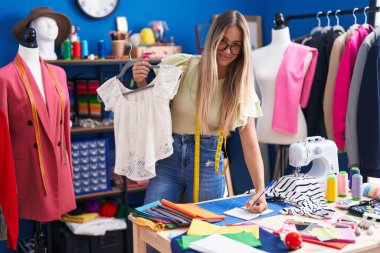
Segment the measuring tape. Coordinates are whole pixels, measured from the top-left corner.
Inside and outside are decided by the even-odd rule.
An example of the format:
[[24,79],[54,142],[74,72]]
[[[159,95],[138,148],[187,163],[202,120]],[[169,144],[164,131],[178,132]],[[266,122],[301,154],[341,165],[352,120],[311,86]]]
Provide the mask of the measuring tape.
[[[199,202],[200,177],[200,124],[198,115],[196,115],[195,141],[194,160],[194,176],[193,197],[193,202]],[[219,173],[219,168],[220,156],[222,148],[224,136],[223,138],[223,129],[220,129],[218,139],[217,148],[215,156],[215,172],[220,175],[224,175],[228,166],[228,160],[226,164],[226,165],[221,173]],[[226,149],[226,141],[225,139],[224,143],[225,151]]]

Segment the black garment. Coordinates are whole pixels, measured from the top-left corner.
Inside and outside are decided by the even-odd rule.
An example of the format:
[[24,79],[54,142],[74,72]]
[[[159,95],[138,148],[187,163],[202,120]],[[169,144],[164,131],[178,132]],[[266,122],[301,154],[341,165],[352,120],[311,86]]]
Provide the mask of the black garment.
[[359,164],[361,172],[364,178],[368,176],[376,177],[380,177],[380,101],[379,103],[380,95],[380,38],[378,38],[369,50],[363,73],[358,103],[357,120],[357,130],[359,154]]
[[307,132],[308,136],[318,136],[327,137],[324,121],[323,106],[323,102],[326,80],[327,80],[329,61],[331,52],[333,45],[334,40],[342,33],[340,32],[331,30],[327,32],[322,34],[314,35],[312,39],[307,41],[305,45],[316,48],[318,51],[318,56],[316,68],[312,86],[308,103],[307,107],[303,111],[306,120],[307,126]]

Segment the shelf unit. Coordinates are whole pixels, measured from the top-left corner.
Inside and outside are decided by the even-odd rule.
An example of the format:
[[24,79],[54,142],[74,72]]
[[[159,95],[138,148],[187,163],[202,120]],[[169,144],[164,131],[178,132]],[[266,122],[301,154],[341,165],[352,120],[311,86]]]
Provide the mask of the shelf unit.
[[108,132],[112,132],[114,128],[113,125],[109,125],[107,126],[86,127],[72,127],[71,130],[71,134],[73,135],[77,135],[85,133],[91,133]]
[[[122,69],[123,65],[130,61],[129,59],[116,59],[94,60],[89,60],[86,59],[82,60],[50,60],[45,62],[56,65],[64,68],[66,71],[71,68],[76,72],[79,68],[88,67],[95,68],[96,74],[98,76],[100,83],[104,83],[105,72],[105,68],[115,68],[114,70],[118,72]],[[123,201],[126,207],[126,211],[128,212],[129,201],[128,200],[128,194],[135,193],[140,193],[146,190],[146,186],[139,186],[128,189],[127,180],[123,176],[123,185],[112,187],[111,190],[100,192],[85,194],[76,196],[76,201],[83,201],[89,199],[104,197],[122,196],[124,200]],[[99,134],[99,135],[112,132],[114,128],[112,124],[107,126],[97,126],[93,128],[89,127],[71,127],[71,137],[77,137],[80,135]],[[125,250],[128,252],[132,252],[133,245],[132,244],[132,227],[130,223],[127,227],[125,243]],[[129,215],[126,212],[126,217]],[[125,220],[128,224],[128,219]]]

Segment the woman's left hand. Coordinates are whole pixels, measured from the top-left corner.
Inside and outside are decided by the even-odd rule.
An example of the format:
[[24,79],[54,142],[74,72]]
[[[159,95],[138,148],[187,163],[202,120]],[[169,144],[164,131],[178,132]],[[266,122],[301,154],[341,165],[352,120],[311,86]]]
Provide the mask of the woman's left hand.
[[258,193],[257,193],[248,201],[246,203],[247,210],[253,213],[260,213],[264,211],[268,208],[265,196],[265,194],[264,194],[259,198],[254,206],[252,206],[252,205],[256,199],[260,196],[260,192]]

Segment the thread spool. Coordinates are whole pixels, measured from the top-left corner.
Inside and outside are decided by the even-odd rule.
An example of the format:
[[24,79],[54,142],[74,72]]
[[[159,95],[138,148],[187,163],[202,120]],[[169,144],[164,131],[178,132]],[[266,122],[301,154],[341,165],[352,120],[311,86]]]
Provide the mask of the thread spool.
[[353,175],[358,174],[360,174],[360,172],[359,168],[355,167],[353,167],[350,169],[349,182],[349,188],[352,189],[352,179]]
[[338,175],[338,193],[339,197],[346,197],[348,194],[348,175],[346,171],[340,171],[340,173]]
[[88,57],[89,53],[88,44],[87,40],[82,40],[81,43],[81,53],[82,59],[86,59]]
[[338,189],[337,183],[337,179],[335,175],[336,174],[329,174],[328,177],[327,182],[326,199],[327,202],[330,203],[337,201]]
[[81,46],[79,41],[75,41],[74,43],[73,41],[72,55],[73,59],[80,59],[81,57]]
[[63,47],[62,52],[63,58],[66,60],[71,60],[71,44],[70,40],[66,39],[63,43]]
[[361,175],[359,174],[354,174],[352,177],[352,187],[351,191],[352,199],[356,201],[357,201],[361,200],[362,196],[362,191],[363,193],[362,186],[362,181],[363,179]]
[[105,59],[105,45],[104,40],[99,40],[97,46],[98,44],[98,59]]
[[380,196],[380,185],[373,184],[369,183],[364,183],[363,186],[363,195],[373,198],[376,198]]

